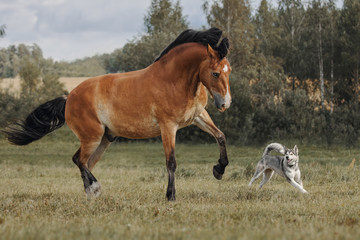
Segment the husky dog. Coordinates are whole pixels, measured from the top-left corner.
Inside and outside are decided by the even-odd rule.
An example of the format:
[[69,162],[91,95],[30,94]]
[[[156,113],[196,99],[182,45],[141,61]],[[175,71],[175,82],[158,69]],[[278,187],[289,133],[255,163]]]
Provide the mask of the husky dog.
[[[308,193],[303,187],[300,170],[298,164],[299,159],[298,154],[298,149],[296,144],[293,149],[288,149],[281,144],[277,143],[270,143],[265,149],[261,160],[258,162],[255,173],[250,182],[249,181],[249,186],[258,178],[263,174],[263,179],[259,186],[259,190],[266,182],[268,182],[273,175],[274,171],[285,178],[290,184],[298,189],[303,193]],[[273,156],[268,154],[273,150],[275,150],[280,153],[285,156]]]

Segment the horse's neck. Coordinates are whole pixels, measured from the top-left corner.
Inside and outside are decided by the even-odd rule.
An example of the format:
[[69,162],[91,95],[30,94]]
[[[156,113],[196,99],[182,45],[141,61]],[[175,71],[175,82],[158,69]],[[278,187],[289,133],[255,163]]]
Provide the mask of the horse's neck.
[[174,51],[169,52],[166,61],[160,61],[161,66],[165,71],[169,73],[170,77],[165,80],[170,82],[178,88],[185,89],[183,90],[190,94],[195,94],[200,86],[200,81],[199,77],[200,65],[205,58],[206,50],[204,52],[204,47],[196,45],[195,46],[189,45],[190,46],[178,47],[181,48]]

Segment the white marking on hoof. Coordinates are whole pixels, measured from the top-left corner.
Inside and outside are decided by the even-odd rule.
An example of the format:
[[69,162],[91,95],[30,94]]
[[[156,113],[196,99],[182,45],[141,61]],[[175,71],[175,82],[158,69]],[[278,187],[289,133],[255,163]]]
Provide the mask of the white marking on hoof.
[[101,192],[101,186],[99,182],[93,182],[89,187],[85,189],[85,191],[88,197],[96,197],[100,196]]

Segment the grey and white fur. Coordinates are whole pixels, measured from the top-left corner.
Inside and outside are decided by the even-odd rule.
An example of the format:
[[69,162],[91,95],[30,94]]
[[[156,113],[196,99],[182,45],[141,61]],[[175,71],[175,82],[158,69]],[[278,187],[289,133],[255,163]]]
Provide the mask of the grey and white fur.
[[[303,187],[300,170],[298,165],[299,159],[297,146],[295,145],[293,149],[287,149],[284,145],[277,143],[270,143],[265,149],[261,160],[258,162],[255,173],[248,185],[251,186],[253,182],[263,174],[263,179],[259,186],[259,190],[266,183],[270,180],[274,173],[275,172],[284,177],[285,177],[288,182],[303,193],[308,193]],[[274,156],[269,154],[272,150],[277,151],[284,156]]]

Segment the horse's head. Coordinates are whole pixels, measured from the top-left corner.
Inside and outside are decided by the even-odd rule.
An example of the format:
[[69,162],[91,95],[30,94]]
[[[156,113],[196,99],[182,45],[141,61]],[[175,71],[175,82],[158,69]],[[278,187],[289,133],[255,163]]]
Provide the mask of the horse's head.
[[222,112],[229,108],[231,103],[231,96],[229,82],[229,75],[232,69],[226,57],[221,58],[217,52],[209,45],[207,47],[207,57],[202,63],[200,67],[200,80],[207,89],[214,100],[216,106],[218,110]]

